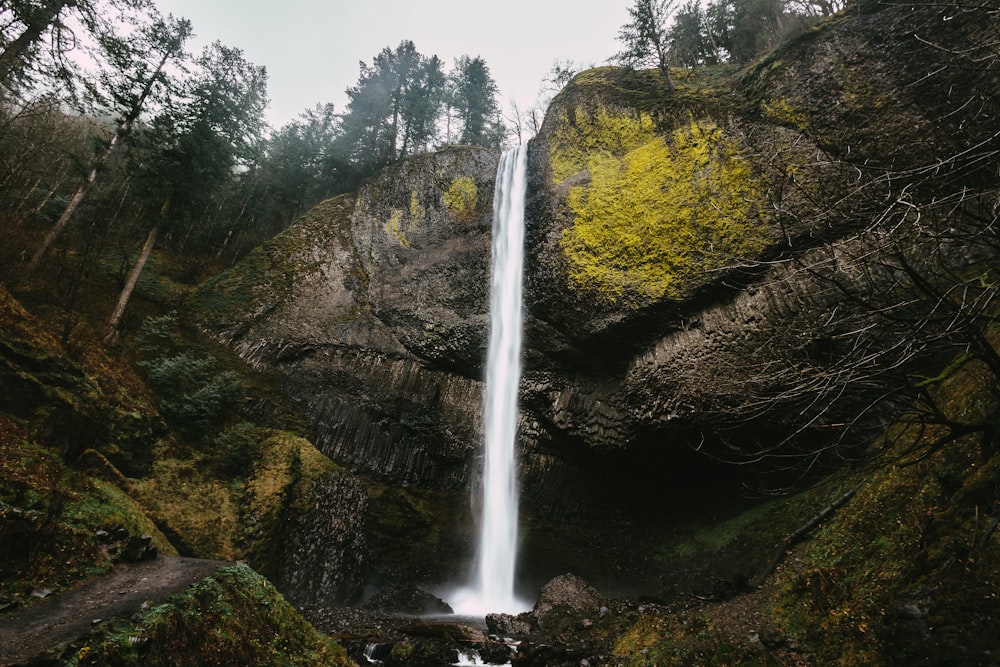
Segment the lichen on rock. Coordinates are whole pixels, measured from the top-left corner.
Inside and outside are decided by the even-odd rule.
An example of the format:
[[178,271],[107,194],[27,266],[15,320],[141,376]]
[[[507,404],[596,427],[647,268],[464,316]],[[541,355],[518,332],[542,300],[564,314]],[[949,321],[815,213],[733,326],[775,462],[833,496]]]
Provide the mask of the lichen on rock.
[[467,222],[471,221],[475,213],[478,200],[478,189],[474,180],[466,175],[460,175],[453,179],[446,190],[442,194],[442,200],[455,218],[457,222]]
[[[665,297],[680,298],[707,279],[703,277],[747,258],[756,259],[772,242],[772,229],[758,218],[762,193],[749,163],[742,158],[738,144],[711,120],[693,120],[678,127],[666,138],[656,133],[649,115],[619,117],[613,124],[606,111],[598,111],[589,127],[611,135],[586,157],[589,184],[572,187],[566,200],[573,217],[573,225],[563,232],[561,246],[568,260],[570,281],[575,287],[593,290],[612,302],[625,298],[645,302]],[[554,174],[565,171],[573,159],[557,158],[553,166]]]

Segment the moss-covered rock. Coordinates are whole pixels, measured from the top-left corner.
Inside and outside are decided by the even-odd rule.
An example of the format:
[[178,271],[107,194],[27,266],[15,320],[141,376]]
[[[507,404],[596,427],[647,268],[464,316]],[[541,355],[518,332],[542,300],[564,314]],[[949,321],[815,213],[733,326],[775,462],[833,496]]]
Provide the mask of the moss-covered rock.
[[[559,124],[549,145],[555,184],[575,176],[588,182],[572,187],[566,200],[574,221],[563,233],[560,244],[569,266],[569,279],[574,287],[591,290],[610,302],[624,300],[638,306],[667,297],[677,299],[693,292],[698,287],[716,278],[712,274],[731,266],[759,258],[776,236],[768,224],[758,218],[763,205],[761,187],[736,142],[711,121],[694,121],[678,127],[667,138],[657,134],[650,115],[612,117],[603,107],[587,122],[578,111],[573,129]],[[581,157],[573,155],[574,149],[584,151],[586,165],[578,165]],[[591,141],[578,141],[576,135],[597,134]]]
[[31,603],[33,590],[59,591],[107,570],[119,557],[121,544],[101,539],[99,531],[109,534],[118,528],[132,535],[149,535],[155,548],[165,554],[177,554],[172,544],[158,528],[140,503],[100,470],[94,471],[88,463],[97,458],[99,466],[110,463],[93,450],[84,456],[88,468],[81,470],[68,466],[58,453],[30,441],[9,422],[0,415],[0,535],[0,595],[16,606]]
[[367,554],[365,531],[368,499],[360,482],[337,467],[308,441],[286,432],[257,428],[247,436],[254,439],[252,463],[236,480],[223,473],[214,454],[163,450],[148,477],[133,482],[135,493],[173,535],[187,554],[227,561],[245,560],[272,580],[295,604],[333,603],[353,599],[362,587]]
[[224,568],[164,603],[145,610],[138,620],[115,623],[86,641],[67,664],[78,665],[160,665],[201,667],[208,665],[261,665],[310,666],[317,665],[346,666],[354,664],[341,647],[309,625],[270,583],[245,565]]

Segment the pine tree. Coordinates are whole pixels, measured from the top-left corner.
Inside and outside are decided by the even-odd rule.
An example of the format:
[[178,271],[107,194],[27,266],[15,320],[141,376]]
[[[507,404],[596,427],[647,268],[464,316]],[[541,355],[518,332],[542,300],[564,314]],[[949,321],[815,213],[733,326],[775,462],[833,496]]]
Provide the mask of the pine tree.
[[676,0],[635,0],[634,5],[628,9],[632,20],[620,28],[618,38],[625,48],[616,57],[617,61],[624,66],[631,68],[652,66],[658,68],[670,90],[674,90],[675,86],[669,72],[672,58],[668,23]]
[[480,57],[472,58],[464,54],[457,61],[452,76],[455,93],[455,106],[458,112],[462,128],[459,142],[463,144],[481,146],[498,149],[502,140],[502,130],[498,133],[497,122],[499,107],[497,100],[498,88],[484,60]]

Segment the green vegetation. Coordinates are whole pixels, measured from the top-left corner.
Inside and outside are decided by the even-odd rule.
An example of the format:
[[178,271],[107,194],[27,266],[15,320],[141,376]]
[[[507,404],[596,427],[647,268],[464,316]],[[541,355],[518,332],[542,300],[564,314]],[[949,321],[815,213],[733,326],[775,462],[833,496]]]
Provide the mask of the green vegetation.
[[450,576],[466,567],[469,556],[458,548],[472,529],[472,518],[466,491],[448,491],[392,486],[372,480],[365,480],[369,501],[369,524],[368,537],[371,547],[387,563],[410,568],[415,572],[439,571],[441,577]]
[[147,370],[149,379],[160,395],[159,407],[161,414],[171,420],[179,432],[194,437],[200,437],[224,415],[244,394],[244,386],[234,371],[218,371],[218,361],[210,355],[200,356],[180,350],[180,338],[176,312],[161,316],[148,318],[140,333],[140,347],[146,358],[138,364]]
[[325,665],[333,667],[354,665],[341,647],[308,624],[268,581],[243,564],[218,570],[215,574],[191,586],[187,591],[145,611],[140,620],[114,623],[87,641],[66,665],[72,667],[89,665],[122,667],[134,665],[182,667],[245,665],[269,665],[285,667]]
[[748,162],[742,158],[738,144],[711,121],[695,120],[674,130],[668,140],[658,135],[652,116],[644,113],[632,114],[600,107],[589,115],[579,109],[572,124],[565,115],[551,137],[549,156],[556,185],[585,172],[590,183],[572,186],[566,199],[574,222],[563,234],[561,245],[569,264],[569,278],[574,286],[595,292],[605,299],[639,304],[665,297],[677,299],[687,294],[710,274],[739,262],[743,258],[757,258],[772,242],[772,229],[759,219],[762,193]]
[[0,523],[0,595],[16,604],[28,604],[35,588],[64,589],[81,580],[107,570],[116,554],[102,547],[95,535],[97,531],[121,527],[135,535],[152,535],[154,544],[165,554],[176,554],[169,541],[155,526],[142,506],[114,484],[66,465],[57,453],[18,436],[10,423],[0,419]]
[[[1000,458],[993,444],[969,435],[940,449],[927,449],[941,435],[940,428],[898,425],[887,430],[884,457],[895,457],[910,451],[895,463],[873,470],[846,511],[839,513],[776,572],[774,599],[768,610],[770,620],[822,661],[846,665],[883,664],[891,654],[905,662],[917,660],[914,650],[931,665],[958,655],[967,655],[970,664],[993,647],[987,609],[995,609],[996,582],[1000,581],[1000,536],[996,532],[995,490],[1000,468]],[[971,420],[991,417],[1000,406],[984,374],[973,366],[951,375],[936,391],[941,404]],[[908,633],[921,634],[920,623],[927,634],[916,650]],[[917,608],[927,616],[914,616]]]
[[[675,613],[648,612],[629,624],[615,642],[615,653],[629,665],[780,665],[799,660],[849,666],[897,664],[989,664],[995,636],[996,587],[1000,579],[1000,541],[995,490],[1000,468],[1000,456],[994,443],[972,435],[935,448],[943,429],[922,424],[893,424],[875,446],[875,465],[791,497],[768,502],[725,522],[706,526],[677,541],[661,558],[662,569],[712,558],[712,553],[751,538],[758,546],[740,545],[744,556],[760,553],[760,546],[784,536],[850,486],[863,482],[854,498],[819,525],[807,540],[790,551],[762,589]],[[994,418],[999,405],[990,374],[973,364],[951,374],[934,391],[942,407],[971,421]]]

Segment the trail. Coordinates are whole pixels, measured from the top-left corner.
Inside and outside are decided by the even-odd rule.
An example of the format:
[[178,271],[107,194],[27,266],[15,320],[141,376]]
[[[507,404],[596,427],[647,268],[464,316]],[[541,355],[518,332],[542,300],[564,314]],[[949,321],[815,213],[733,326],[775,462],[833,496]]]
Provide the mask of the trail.
[[76,588],[50,597],[28,608],[0,618],[0,667],[22,664],[40,654],[79,638],[95,626],[95,619],[106,621],[115,618],[127,618],[139,610],[144,602],[158,603],[229,564],[221,561],[181,557],[159,557],[153,560],[134,564],[119,564],[108,574],[99,576]]

